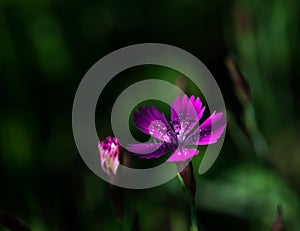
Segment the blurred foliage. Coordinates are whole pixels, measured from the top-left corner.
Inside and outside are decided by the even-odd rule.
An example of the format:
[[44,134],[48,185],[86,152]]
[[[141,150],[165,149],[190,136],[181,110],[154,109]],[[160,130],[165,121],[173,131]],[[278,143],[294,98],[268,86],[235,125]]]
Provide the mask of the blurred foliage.
[[[78,84],[88,69],[100,58],[118,48],[137,43],[148,42],[157,42],[175,45],[192,53],[204,62],[216,79],[222,91],[227,108],[228,124],[226,137],[222,152],[214,165],[206,174],[199,176],[197,172],[201,157],[201,153],[193,161],[197,185],[197,203],[201,230],[270,230],[279,204],[282,208],[287,230],[299,231],[300,203],[300,170],[299,118],[300,82],[298,71],[300,65],[299,34],[299,0],[249,1],[243,0],[183,1],[173,0],[145,2],[137,1],[50,1],[46,0],[24,1],[1,0],[0,5],[0,99],[1,103],[0,126],[0,210],[16,217],[33,230],[41,231],[54,230],[120,230],[120,222],[115,216],[109,185],[93,174],[80,158],[73,140],[71,122],[72,103]],[[190,220],[188,202],[177,178],[157,188],[141,190],[123,190],[125,212],[123,224],[125,230],[130,230],[133,223],[142,231],[163,230],[181,231],[188,230]],[[120,92],[132,83],[151,77],[168,81],[184,88],[189,95],[201,95],[201,91],[176,71],[161,67],[146,66],[126,70],[110,82],[99,100],[96,115],[96,123],[101,140],[112,133],[109,123],[112,105]],[[135,137],[145,139],[131,122],[130,127]],[[144,103],[155,104],[168,115],[166,105],[153,101]],[[135,166],[146,165],[144,161],[132,158]],[[151,166],[163,161],[152,161]],[[230,65],[227,60],[234,60]],[[5,230],[0,224],[0,230]]]

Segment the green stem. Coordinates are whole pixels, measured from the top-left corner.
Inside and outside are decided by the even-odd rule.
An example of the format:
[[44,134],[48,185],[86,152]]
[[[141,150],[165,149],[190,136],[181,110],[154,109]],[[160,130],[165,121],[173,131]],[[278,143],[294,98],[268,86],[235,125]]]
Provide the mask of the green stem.
[[191,208],[191,229],[189,230],[194,231],[199,231],[198,226],[197,214],[197,210],[195,204],[196,203],[191,203],[190,210]]
[[185,191],[188,197],[190,205],[191,220],[191,224],[190,231],[199,231],[198,226],[197,212],[195,200],[194,198],[191,198],[185,185],[183,180],[180,175],[181,174],[178,174],[178,178],[184,191]]

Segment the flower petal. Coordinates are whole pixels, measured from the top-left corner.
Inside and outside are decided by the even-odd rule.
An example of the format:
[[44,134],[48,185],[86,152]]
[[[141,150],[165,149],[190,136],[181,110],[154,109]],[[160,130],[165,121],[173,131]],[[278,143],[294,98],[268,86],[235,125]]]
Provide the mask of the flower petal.
[[200,120],[202,118],[204,110],[205,110],[205,106],[202,107],[202,102],[199,97],[195,98],[196,97],[192,96],[190,97],[190,101],[193,105],[193,106],[197,113],[198,120]]
[[178,96],[173,102],[171,106],[171,119],[173,123],[175,123],[179,122],[180,124],[179,128],[175,127],[174,128],[175,132],[179,132],[179,134],[180,138],[184,137],[184,135],[189,133],[191,131],[201,118],[206,107],[202,107],[202,103],[199,97],[196,98],[193,96],[189,99],[185,94],[182,98],[182,99]]
[[128,144],[126,148],[128,151],[137,156],[140,158],[144,158],[148,159],[153,158],[157,158],[167,153],[176,149],[176,146],[173,144],[168,143],[164,142],[159,142],[161,143],[153,143],[133,144]]
[[211,144],[216,142],[219,139],[223,132],[226,126],[226,121],[224,117],[222,112],[218,113],[215,112],[211,114],[211,116],[206,119],[186,140],[186,144],[203,145]]
[[169,124],[166,119],[164,114],[159,112],[154,105],[150,108],[151,107],[145,106],[145,108],[139,108],[139,113],[135,112],[133,115],[134,121],[136,125],[137,128],[146,134],[148,134],[152,136],[153,137],[166,142],[170,142],[171,138],[169,134],[171,129]]
[[199,150],[192,148],[180,148],[180,147],[175,150],[175,151],[170,157],[167,161],[168,162],[181,162],[187,160],[191,158],[199,153]]

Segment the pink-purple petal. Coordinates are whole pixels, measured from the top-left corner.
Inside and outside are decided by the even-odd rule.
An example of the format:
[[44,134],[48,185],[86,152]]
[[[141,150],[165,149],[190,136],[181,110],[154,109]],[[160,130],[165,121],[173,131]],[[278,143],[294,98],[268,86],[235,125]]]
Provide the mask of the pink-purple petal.
[[193,148],[188,148],[180,147],[175,150],[175,151],[170,157],[167,161],[168,162],[178,162],[185,161],[191,158],[199,153],[199,151],[198,150]]
[[193,95],[190,99],[185,95],[181,98],[178,96],[173,102],[171,106],[171,120],[175,123],[179,122],[180,126],[179,133],[179,139],[180,139],[190,132],[198,122],[201,118],[206,107],[202,107],[202,103],[199,97],[195,98]]
[[211,135],[204,137],[198,140],[195,144],[200,145],[204,145],[211,144],[217,142],[218,138],[219,139],[223,132],[226,126],[227,125],[223,125],[221,126],[217,129],[214,130],[211,134]]
[[174,150],[176,147],[172,144],[167,143],[163,142],[159,142],[161,143],[155,143],[135,144],[128,144],[127,146],[127,150],[133,154],[140,158],[144,158],[148,159],[153,158],[158,158],[163,155],[169,152]]
[[139,113],[137,112],[134,113],[133,116],[136,127],[143,132],[163,141],[169,142],[170,139],[168,135],[168,131],[170,130],[170,126],[166,119],[164,114],[159,112],[154,105],[150,108],[151,107],[146,106],[145,108],[139,108]]
[[226,126],[226,122],[224,116],[223,118],[223,113],[218,113],[214,112],[190,135],[189,136],[186,141],[188,144],[201,145],[205,145],[214,143],[219,139],[223,132]]
[[198,96],[195,100],[195,98],[193,95],[190,99],[190,101],[193,105],[195,110],[196,110],[198,119],[199,120],[202,118],[204,110],[205,110],[205,106],[202,107],[202,103],[199,97]]

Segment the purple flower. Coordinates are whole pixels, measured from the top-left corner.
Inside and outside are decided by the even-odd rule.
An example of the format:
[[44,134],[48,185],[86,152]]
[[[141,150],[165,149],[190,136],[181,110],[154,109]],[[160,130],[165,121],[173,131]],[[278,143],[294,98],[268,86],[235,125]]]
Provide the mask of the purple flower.
[[211,144],[216,142],[222,134],[226,126],[225,118],[223,118],[223,113],[218,113],[214,112],[203,122],[199,126],[199,122],[203,115],[205,109],[199,97],[196,98],[193,96],[189,99],[185,94],[182,98],[178,97],[174,100],[171,106],[171,120],[169,123],[164,114],[160,113],[154,106],[151,107],[139,108],[139,113],[135,112],[133,116],[137,128],[146,134],[148,134],[152,136],[151,142],[140,144],[128,144],[127,149],[133,154],[141,158],[157,158],[169,152],[173,152],[167,161],[170,162],[179,162],[187,160],[198,154],[197,146]]
[[104,172],[105,172],[110,175],[112,173],[111,172],[115,175],[117,171],[120,162],[119,159],[120,159],[121,147],[117,138],[115,137],[107,137],[106,139],[100,142],[98,142],[98,149],[100,154],[101,166]]

